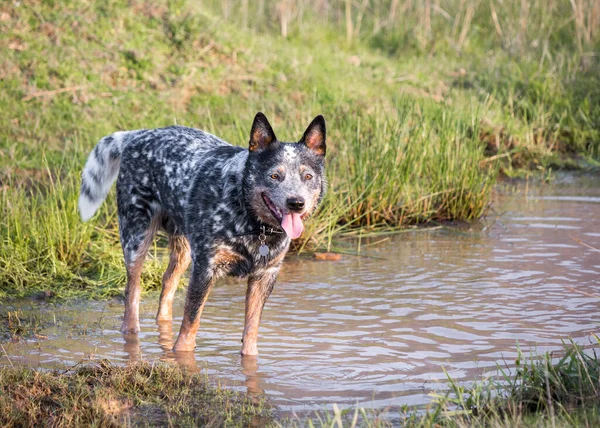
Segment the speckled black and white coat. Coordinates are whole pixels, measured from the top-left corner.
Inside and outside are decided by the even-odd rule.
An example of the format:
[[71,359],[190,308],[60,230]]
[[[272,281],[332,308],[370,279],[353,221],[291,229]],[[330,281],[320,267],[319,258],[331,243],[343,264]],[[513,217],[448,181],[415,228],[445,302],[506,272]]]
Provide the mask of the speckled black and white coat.
[[[124,319],[121,331],[125,334],[138,333],[139,327],[140,273],[147,251],[157,229],[161,228],[169,234],[170,262],[164,277],[157,321],[172,320],[172,302],[179,278],[192,260],[193,264],[180,334],[174,348],[177,352],[193,350],[202,310],[215,279],[223,275],[248,277],[245,327],[242,342],[242,354],[257,354],[256,342],[262,309],[273,287],[283,259],[291,241],[303,231],[302,220],[314,212],[325,191],[324,164],[326,132],[323,116],[317,116],[311,123],[298,143],[279,143],[265,115],[258,113],[253,122],[248,149],[233,146],[211,134],[195,129],[177,126],[158,129],[117,132],[102,139],[90,154],[82,175],[79,209],[83,220],[89,219],[101,204],[115,179],[117,179],[117,196],[120,233],[128,275]],[[262,255],[258,250],[261,245],[268,247],[268,255]]]

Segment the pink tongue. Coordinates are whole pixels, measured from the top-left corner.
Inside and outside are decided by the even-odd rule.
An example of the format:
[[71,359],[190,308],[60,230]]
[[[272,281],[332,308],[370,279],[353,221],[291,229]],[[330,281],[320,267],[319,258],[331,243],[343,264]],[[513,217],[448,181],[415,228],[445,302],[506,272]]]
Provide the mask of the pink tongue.
[[281,225],[287,234],[291,239],[295,239],[299,237],[302,233],[304,228],[300,214],[296,213],[292,213],[288,214],[285,214],[282,221]]

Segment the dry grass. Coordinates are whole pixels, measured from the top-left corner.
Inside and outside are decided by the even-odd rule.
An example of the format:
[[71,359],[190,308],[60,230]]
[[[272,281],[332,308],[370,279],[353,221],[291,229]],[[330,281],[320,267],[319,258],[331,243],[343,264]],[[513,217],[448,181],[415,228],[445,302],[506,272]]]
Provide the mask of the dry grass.
[[174,426],[247,426],[251,424],[269,425],[271,419],[270,411],[263,401],[251,400],[242,394],[210,385],[206,377],[199,374],[187,374],[177,367],[171,367],[161,364],[138,363],[124,367],[114,366],[105,360],[65,370],[41,371],[19,367],[0,367],[0,425],[7,427],[36,426],[68,427],[83,426],[163,425]]

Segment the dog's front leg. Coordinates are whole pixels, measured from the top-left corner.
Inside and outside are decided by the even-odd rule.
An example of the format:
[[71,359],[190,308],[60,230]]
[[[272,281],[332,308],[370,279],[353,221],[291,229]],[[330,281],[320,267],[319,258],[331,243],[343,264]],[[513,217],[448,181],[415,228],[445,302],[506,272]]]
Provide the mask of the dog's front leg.
[[214,282],[213,274],[208,268],[208,263],[197,263],[195,261],[190,278],[184,310],[184,315],[179,335],[173,348],[174,351],[193,351],[196,345],[196,334],[200,323],[200,319],[204,306]]
[[249,276],[246,298],[245,319],[245,325],[242,342],[243,342],[241,353],[243,355],[258,355],[257,343],[258,331],[262,313],[265,303],[272,291],[280,268],[271,268],[261,272]]

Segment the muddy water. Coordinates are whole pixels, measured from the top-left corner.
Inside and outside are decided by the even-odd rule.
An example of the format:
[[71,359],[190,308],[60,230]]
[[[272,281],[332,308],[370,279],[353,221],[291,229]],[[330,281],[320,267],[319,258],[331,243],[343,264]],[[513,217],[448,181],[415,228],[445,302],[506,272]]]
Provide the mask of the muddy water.
[[[257,394],[263,394],[284,410],[299,412],[311,411],[332,403],[392,409],[397,405],[426,403],[429,391],[443,388],[446,370],[457,381],[471,380],[505,362],[511,365],[515,358],[517,341],[525,352],[561,349],[562,340],[570,338],[582,344],[589,343],[589,334],[600,330],[600,253],[587,246],[600,248],[600,189],[597,178],[570,179],[542,189],[520,189],[516,197],[498,192],[493,205],[495,212],[480,224],[467,228],[444,228],[400,234],[377,243],[381,238],[361,242],[362,257],[345,256],[340,262],[322,262],[291,257],[286,262],[278,284],[265,309],[259,340],[260,357],[242,360],[238,354],[243,326],[244,284],[224,281],[213,292],[203,316],[195,358],[177,361],[183,365],[215,375],[221,382]],[[181,320],[182,296],[177,300],[174,325],[155,326],[156,296],[148,296],[142,304],[142,334],[124,339],[118,331],[123,308],[118,301],[60,306],[38,306],[34,309],[55,315],[59,325],[44,330],[47,340],[3,344],[13,362],[21,361],[34,366],[50,367],[76,363],[84,359],[105,357],[120,363],[136,359],[176,361],[168,350]]]

